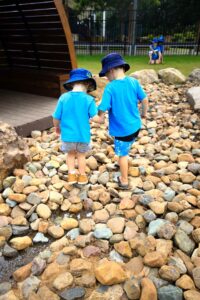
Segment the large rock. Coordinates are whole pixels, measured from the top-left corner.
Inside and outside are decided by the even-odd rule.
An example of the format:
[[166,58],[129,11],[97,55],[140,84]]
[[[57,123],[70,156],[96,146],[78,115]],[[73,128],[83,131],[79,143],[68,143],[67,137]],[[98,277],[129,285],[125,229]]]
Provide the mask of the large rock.
[[200,82],[200,69],[194,69],[189,75],[189,80],[191,81]]
[[23,139],[18,136],[14,128],[8,124],[0,121],[0,176],[0,190],[2,190],[3,184],[3,180],[16,168],[22,168],[25,163],[30,160],[30,155],[28,146]]
[[153,69],[142,69],[144,70],[140,70],[130,74],[130,76],[135,78],[139,80],[141,84],[148,84],[156,82],[158,82],[158,76],[155,70]]
[[115,262],[106,261],[99,264],[99,266],[95,268],[95,274],[96,278],[101,284],[106,285],[111,285],[124,282],[127,278],[126,274],[122,267],[117,263]]
[[185,83],[186,79],[186,77],[178,70],[174,68],[167,68],[165,69],[159,70],[158,74],[162,81],[167,84],[180,84]]
[[188,101],[193,109],[198,110],[196,109],[200,109],[200,87],[191,87],[186,93],[186,94]]

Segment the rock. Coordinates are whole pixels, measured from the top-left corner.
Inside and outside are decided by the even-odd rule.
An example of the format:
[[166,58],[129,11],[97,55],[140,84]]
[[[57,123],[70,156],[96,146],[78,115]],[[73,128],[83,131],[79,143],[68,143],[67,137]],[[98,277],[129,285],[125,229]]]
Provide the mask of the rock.
[[106,184],[109,180],[109,173],[107,172],[105,172],[101,174],[98,178],[98,182],[103,185],[107,185]]
[[107,224],[108,228],[110,228],[111,229],[113,234],[118,233],[122,233],[124,229],[125,225],[125,219],[120,217],[116,217],[114,218],[110,218],[112,219],[108,220]]
[[63,201],[63,195],[55,191],[50,191],[49,198],[50,201],[58,204],[61,205]]
[[200,298],[200,292],[199,292],[195,290],[187,290],[189,291],[185,291],[184,294],[184,299],[187,300],[199,300]]
[[192,272],[193,277],[195,285],[199,290],[200,288],[200,267],[197,267],[193,269]]
[[27,202],[32,205],[39,204],[41,202],[41,198],[35,193],[30,193],[27,198]]
[[120,262],[118,263],[123,262],[124,258],[123,260],[123,256],[120,255],[117,251],[113,250],[110,252],[110,253],[109,257],[111,261]]
[[124,282],[125,281],[127,277],[126,274],[120,265],[117,263],[115,262],[105,261],[101,263],[95,269],[95,276],[98,281],[102,284],[107,285],[111,285]]
[[5,225],[7,226],[0,227],[0,236],[6,237],[5,238],[5,240],[9,240],[12,235],[12,227],[9,225]]
[[39,204],[36,209],[37,214],[42,218],[44,219],[48,219],[51,215],[51,211],[48,206],[42,203],[43,204]]
[[95,286],[96,282],[96,279],[93,273],[91,272],[84,272],[81,277],[76,278],[76,284],[81,286],[81,285],[85,287],[90,288],[94,286]]
[[59,295],[61,298],[61,299],[66,300],[72,300],[79,299],[83,299],[83,298],[85,294],[85,289],[81,287],[76,287],[62,291]]
[[94,230],[95,226],[95,222],[91,219],[82,219],[79,221],[79,225],[80,231],[81,233],[85,234],[89,233]]
[[86,257],[95,256],[99,256],[101,252],[101,250],[99,248],[92,245],[90,245],[86,247],[83,249],[83,255]]
[[29,230],[29,226],[21,226],[13,225],[12,227],[12,231],[13,235],[18,236],[24,235],[28,234]]
[[130,74],[129,76],[133,77],[139,80],[142,85],[144,84],[155,83],[153,82],[158,82],[158,76],[155,70],[153,69],[142,69],[144,70],[140,70]]
[[78,276],[82,275],[85,271],[91,271],[92,267],[92,263],[83,259],[79,258],[75,259],[73,259],[70,263],[70,271],[72,275]]
[[72,218],[64,218],[61,222],[60,224],[63,229],[68,230],[78,227],[78,221],[76,219]]
[[190,290],[195,289],[195,286],[193,280],[186,274],[185,274],[179,278],[176,282],[176,286],[177,286],[184,290]]
[[29,277],[23,281],[22,288],[21,287],[22,291],[22,294],[25,299],[27,299],[30,293],[33,292],[37,291],[40,283],[40,281],[37,277],[33,276],[31,276]]
[[100,239],[110,239],[113,234],[111,230],[108,228],[98,228],[94,230],[93,234],[95,238]]
[[33,239],[33,242],[36,243],[41,243],[39,242],[44,243],[46,243],[50,240],[46,237],[45,237],[43,233],[39,232],[38,232]]
[[2,253],[4,256],[12,258],[12,257],[16,257],[18,254],[17,250],[13,248],[6,244],[3,249]]
[[174,266],[179,270],[180,274],[185,274],[187,271],[186,267],[182,259],[178,257],[171,256],[168,260],[168,265],[170,266]]
[[52,227],[51,225],[48,229],[48,234],[54,238],[60,238],[64,235],[64,231],[62,227],[54,225]]
[[103,209],[95,211],[94,216],[93,214],[93,218],[95,222],[96,223],[105,223],[107,222],[109,218],[109,214],[106,209]]
[[186,173],[180,174],[180,178],[182,182],[187,184],[188,183],[192,183],[195,179],[197,177],[192,174],[194,173],[188,172]]
[[30,237],[26,236],[22,237],[17,237],[10,240],[11,246],[17,250],[21,250],[25,249],[30,246],[32,245],[32,241]]
[[172,266],[169,266],[165,265],[161,267],[159,271],[159,275],[162,276],[160,277],[168,281],[175,281],[180,277],[180,273],[178,269],[176,267]]
[[138,257],[135,257],[129,260],[126,264],[126,269],[132,274],[130,275],[137,276],[140,274],[144,267],[143,260],[141,256],[136,256]]
[[10,291],[5,294],[1,296],[0,295],[0,300],[19,300],[19,298],[15,296],[14,292],[12,290]]
[[92,156],[90,156],[86,161],[87,164],[91,170],[96,170],[98,168],[98,164],[96,159]]
[[151,201],[153,202],[149,203],[149,206],[154,213],[157,214],[162,214],[164,213],[166,209],[167,203],[165,202]]
[[168,223],[163,225],[159,228],[158,232],[157,232],[159,237],[162,238],[169,240],[171,240],[175,233],[176,233],[176,229],[175,225],[169,223],[168,225]]
[[44,270],[46,266],[46,261],[43,259],[39,257],[35,257],[32,262],[31,270],[33,275],[39,276]]
[[186,95],[186,96],[188,100],[188,101],[193,109],[196,110],[200,109],[200,95],[199,97],[200,91],[200,87],[198,86],[194,87],[191,87],[191,88],[187,90]]
[[144,264],[148,265],[146,266],[155,267],[161,267],[165,264],[166,260],[161,253],[157,252],[158,251],[155,251],[147,253],[144,257]]
[[59,291],[68,287],[73,283],[73,275],[72,277],[71,273],[67,272],[65,273],[63,273],[57,276],[53,283],[53,287],[58,290],[59,290]]
[[172,285],[166,285],[168,286],[164,286],[158,289],[158,299],[161,300],[183,300],[183,293],[181,289]]
[[7,282],[3,282],[1,283],[0,284],[0,296],[5,294],[9,291],[10,291],[12,287],[11,283]]
[[200,82],[200,69],[197,68],[193,70],[189,75],[189,80],[192,81]]
[[153,283],[150,279],[146,278],[143,278],[141,281],[142,290],[140,300],[146,300],[150,299],[153,300],[157,300],[157,291]]
[[18,269],[12,274],[14,279],[14,280],[18,282],[23,281],[32,274],[31,273],[32,262],[28,264],[24,266],[23,266]]
[[158,71],[158,75],[165,84],[183,84],[186,80],[185,76],[178,70],[174,68],[167,68]]
[[188,254],[191,254],[195,247],[195,243],[191,240],[185,232],[179,229],[178,229],[174,237],[175,242],[179,248],[183,251]]
[[140,289],[140,285],[137,279],[132,278],[128,280],[127,280],[124,285],[124,289],[128,297],[128,299],[140,299],[140,293],[141,293]]
[[123,256],[130,258],[132,257],[132,251],[130,246],[128,242],[122,241],[118,243],[115,243],[114,246],[115,250]]
[[166,224],[166,220],[161,219],[157,219],[152,221],[149,223],[148,231],[148,235],[152,235],[155,236],[162,226]]
[[0,150],[1,148],[0,155],[1,168],[0,171],[0,190],[2,189],[3,185],[3,180],[16,168],[22,168],[25,163],[30,160],[30,154],[28,146],[22,138],[18,136],[14,128],[10,125],[6,123],[2,122],[0,122],[0,133],[1,131],[0,138]]
[[58,300],[61,298],[53,292],[46,286],[41,286],[38,291],[37,294],[38,295],[40,299],[47,300],[51,299],[52,300]]

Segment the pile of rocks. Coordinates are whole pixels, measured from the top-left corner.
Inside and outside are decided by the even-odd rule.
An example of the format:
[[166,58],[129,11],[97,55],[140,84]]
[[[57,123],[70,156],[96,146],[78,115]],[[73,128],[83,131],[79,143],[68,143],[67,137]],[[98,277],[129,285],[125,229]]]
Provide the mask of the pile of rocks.
[[19,252],[35,244],[48,242],[49,238],[57,239],[28,264],[16,270],[12,275],[17,284],[12,285],[8,282],[0,283],[0,300],[11,300],[26,299],[30,300],[85,299],[93,300],[158,299],[162,300],[175,299],[200,300],[200,146],[199,137],[200,119],[187,102],[185,91],[193,85],[188,82],[183,85],[167,85],[160,82],[146,84],[145,88],[149,97],[150,105],[148,118],[141,131],[138,139],[130,153],[129,167],[130,191],[123,191],[119,189],[116,181],[119,171],[114,154],[112,139],[107,135],[107,123],[100,126],[93,124],[92,131],[92,148],[87,157],[87,172],[90,178],[89,184],[81,188],[69,185],[66,181],[67,168],[64,155],[59,151],[60,143],[53,130],[42,132],[34,131],[31,138],[27,139],[32,159],[23,169],[15,169],[12,176],[5,178],[0,196],[0,237],[1,255],[14,258]]

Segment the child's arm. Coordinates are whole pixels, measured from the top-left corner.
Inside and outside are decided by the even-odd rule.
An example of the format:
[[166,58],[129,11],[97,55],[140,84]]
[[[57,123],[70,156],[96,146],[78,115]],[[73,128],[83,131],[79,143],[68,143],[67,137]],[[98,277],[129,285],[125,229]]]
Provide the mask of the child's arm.
[[148,98],[147,97],[143,99],[142,102],[142,109],[141,116],[142,118],[146,118],[147,114],[148,106]]
[[105,120],[104,113],[100,115],[99,112],[97,116],[96,114],[92,119],[91,117],[91,121],[98,123],[103,124]]
[[60,135],[60,121],[57,119],[53,118],[53,124],[55,128],[55,131],[57,135]]

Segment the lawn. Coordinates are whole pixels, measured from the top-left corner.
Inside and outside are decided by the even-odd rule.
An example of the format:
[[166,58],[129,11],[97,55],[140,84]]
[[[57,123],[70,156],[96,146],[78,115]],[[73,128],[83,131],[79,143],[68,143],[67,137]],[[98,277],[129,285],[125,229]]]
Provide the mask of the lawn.
[[[182,55],[184,56],[165,56],[164,59],[164,63],[160,65],[149,65],[148,62],[148,57],[146,56],[125,56],[125,60],[130,64],[131,68],[128,74],[134,72],[134,71],[148,68],[152,68],[156,70],[159,70],[165,68],[171,67],[179,69],[184,75],[188,76],[191,71],[196,68],[200,68],[200,56],[188,56]],[[78,67],[80,68],[84,68],[89,69],[92,73],[96,74],[100,71],[101,65],[100,61],[103,56],[101,55],[91,55],[93,56],[85,55],[78,55],[77,57],[78,63]]]

